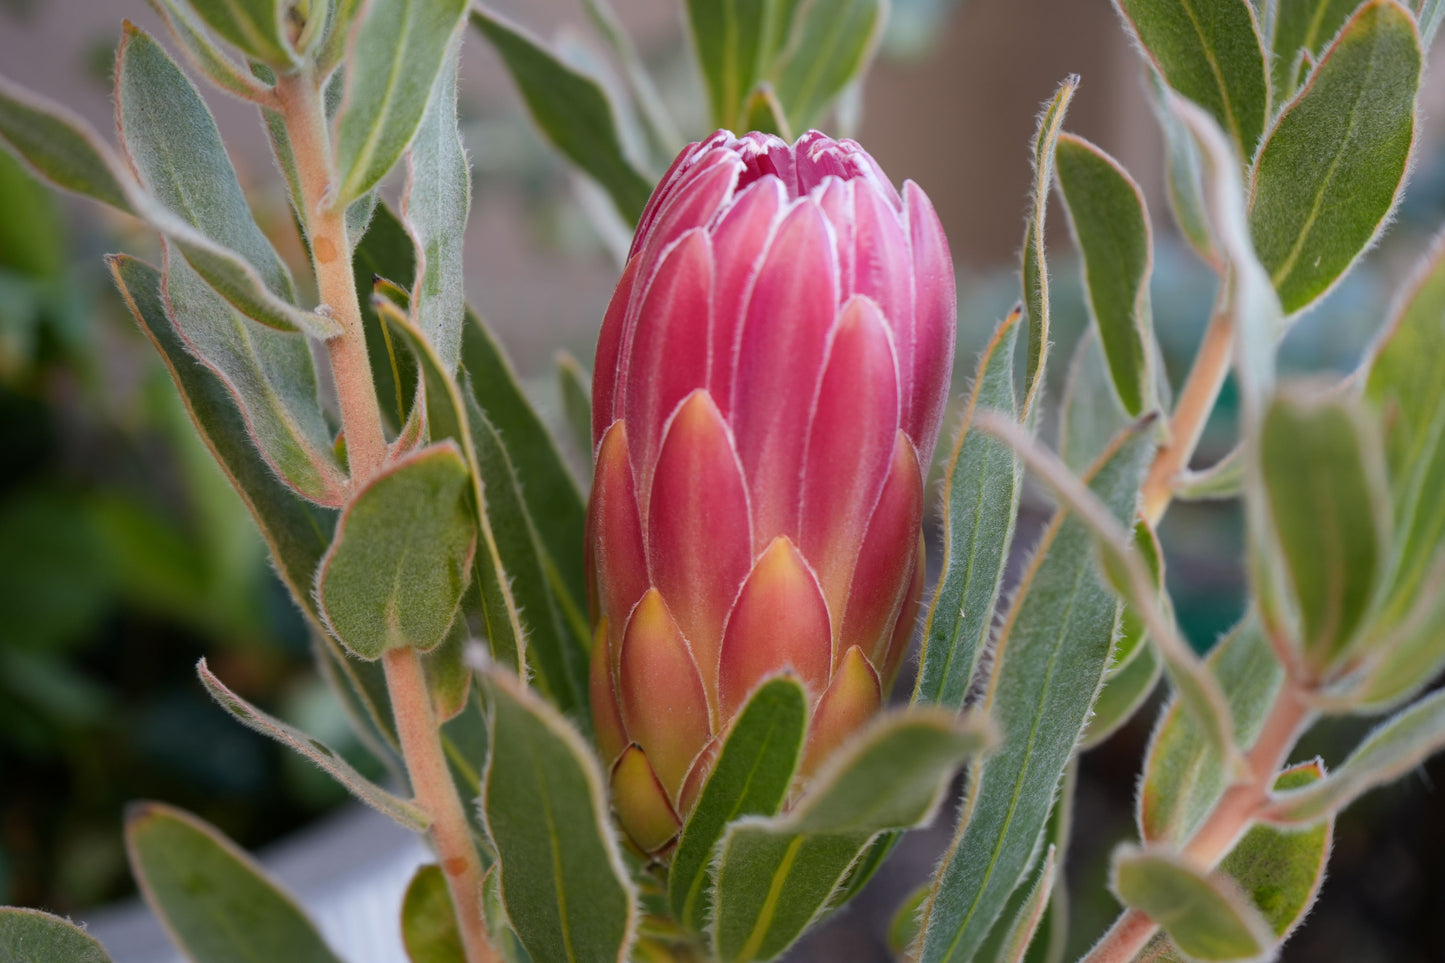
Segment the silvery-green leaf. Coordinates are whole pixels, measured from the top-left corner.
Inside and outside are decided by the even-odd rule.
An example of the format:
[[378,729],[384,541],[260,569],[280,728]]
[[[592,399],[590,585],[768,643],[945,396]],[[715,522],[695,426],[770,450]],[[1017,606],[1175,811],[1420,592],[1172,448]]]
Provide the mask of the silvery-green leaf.
[[332,0],[326,25],[325,33],[315,57],[318,73],[324,76],[330,73],[345,56],[348,41],[364,4],[364,0]]
[[672,154],[686,139],[681,135],[655,82],[626,28],[609,0],[584,0],[591,21],[622,65],[638,116],[645,128],[649,145],[662,156]]
[[1048,848],[1015,914],[1004,931],[1002,940],[994,960],[998,963],[1022,963],[1039,929],[1048,908],[1055,872],[1055,847],[1051,844]]
[[974,411],[994,408],[1016,418],[1017,410],[1014,388],[1014,351],[1021,316],[1015,310],[999,325],[980,357],[978,371],[945,475],[942,573],[925,625],[913,702],[961,707],[993,623],[993,616],[1012,540],[1023,474],[1016,458],[1004,443],[972,428]]
[[552,707],[505,670],[493,669],[478,676],[488,708],[491,741],[480,803],[488,835],[497,848],[501,897],[513,928],[533,960],[621,963],[626,959],[637,929],[638,899],[627,873],[607,812],[607,793],[597,760],[571,725]]
[[1251,235],[1287,314],[1295,314],[1324,295],[1378,236],[1400,194],[1414,139],[1416,101],[1423,60],[1415,21],[1393,0],[1369,0],[1352,15],[1312,73],[1309,83],[1278,117],[1261,148],[1253,170],[1249,215]]
[[426,651],[441,643],[450,629],[469,578],[476,541],[476,527],[468,499],[472,487],[469,468],[456,444],[446,440],[392,462],[356,493],[344,510],[333,541],[317,573],[317,597],[328,628],[353,654],[372,661],[391,649],[411,647]]
[[65,107],[38,97],[0,77],[0,138],[39,174],[58,187],[92,198],[122,211],[134,212],[129,195],[134,191],[126,184],[128,177],[108,147],[92,129]]
[[1393,781],[1418,766],[1431,756],[1445,748],[1445,690],[1437,690],[1408,707],[1377,727],[1336,770],[1323,779],[1303,787],[1276,792],[1263,818],[1276,825],[1302,827],[1314,824],[1340,811],[1369,790]]
[[1389,508],[1383,456],[1375,438],[1376,430],[1347,402],[1282,389],[1266,411],[1262,424],[1259,458],[1275,543],[1292,591],[1299,632],[1297,640],[1307,665],[1325,671],[1349,650],[1371,606],[1385,561]]
[[269,91],[216,45],[203,25],[197,22],[191,9],[178,0],[148,0],[152,8],[164,21],[174,39],[194,68],[204,74],[220,88],[244,100],[252,101],[269,97]]
[[[1138,795],[1138,823],[1145,842],[1177,843],[1191,838],[1227,786],[1228,773],[1219,753],[1175,699],[1169,706],[1156,728],[1144,764]],[[1283,669],[1251,613],[1214,647],[1206,660],[1229,701],[1236,745],[1245,748],[1253,744],[1283,682]]]
[[984,749],[989,742],[987,728],[977,716],[962,719],[942,709],[917,709],[881,716],[831,757],[793,809],[773,818],[746,817],[731,823],[717,852],[713,873],[716,880],[711,934],[714,953],[724,963],[772,959],[787,949],[818,916],[872,837],[881,832],[909,828],[928,821],[940,803],[954,770],[968,757]]
[[537,126],[557,150],[601,185],[611,197],[620,215],[630,224],[636,223],[652,190],[652,181],[638,171],[625,154],[612,105],[600,83],[566,64],[519,27],[480,4],[472,8],[472,22],[494,46],[517,85]]
[[566,351],[560,351],[556,358],[556,367],[563,411],[571,441],[577,452],[584,456],[584,464],[590,467],[592,455],[591,424],[591,377],[578,360]]
[[1104,742],[1129,720],[1148,699],[1154,690],[1162,673],[1163,666],[1154,648],[1146,644],[1140,647],[1139,653],[1117,672],[1110,675],[1094,706],[1094,713],[1082,738],[1081,747],[1086,750]]
[[1038,120],[1033,146],[1034,179],[1030,195],[1030,211],[1027,217],[1022,253],[1021,274],[1023,302],[1029,327],[1026,372],[1022,409],[1026,419],[1032,419],[1036,410],[1034,402],[1044,383],[1043,377],[1049,344],[1050,307],[1049,284],[1045,245],[1045,226],[1049,194],[1054,172],[1054,149],[1069,104],[1078,84],[1078,76],[1070,76],[1059,87],[1053,98],[1045,104]]
[[1126,412],[1135,418],[1153,404],[1150,364],[1153,325],[1149,291],[1153,255],[1151,229],[1142,193],[1127,172],[1101,148],[1072,134],[1062,134],[1055,145],[1055,164],[1060,190],[1082,261],[1084,287],[1114,388]]
[[111,963],[111,959],[99,942],[78,926],[65,919],[35,909],[6,906],[0,908],[0,957],[13,963]]
[[1195,961],[1252,961],[1264,958],[1276,942],[1268,923],[1232,881],[1189,862],[1185,857],[1167,849],[1140,849],[1125,844],[1115,852],[1112,864],[1110,887],[1125,905],[1143,911],[1162,927],[1176,946]]
[[416,135],[434,87],[466,14],[466,0],[391,0],[366,4],[349,38],[346,60],[356,68],[347,71],[341,103],[334,119],[332,139],[336,177],[329,200],[334,209],[343,207],[372,190],[396,163]]
[[1189,130],[1170,108],[1165,85],[1157,70],[1150,70],[1150,99],[1164,138],[1166,191],[1173,218],[1180,232],[1204,261],[1217,269],[1219,265],[1219,255],[1211,236],[1202,193],[1200,158]]
[[287,39],[288,4],[283,0],[186,0],[190,7],[218,34],[250,57],[279,68],[290,68],[298,60]]
[[[925,909],[919,959],[925,963],[971,960],[1024,874],[1049,815],[1055,794],[1104,677],[1117,626],[1120,604],[1097,568],[1089,529],[1071,513],[1060,512],[1049,525],[1022,576],[997,640],[982,706],[999,724],[1003,739],[997,752],[973,770],[959,828],[938,869]],[[1121,435],[1095,466],[1089,486],[1121,526],[1133,518],[1141,480],[1154,452],[1153,434],[1147,424],[1137,424]]]
[[689,928],[700,932],[711,915],[712,890],[710,872],[714,849],[729,824],[741,816],[773,816],[786,798],[803,748],[808,716],[807,693],[795,678],[785,677],[770,680],[756,689],[725,736],[713,769],[699,794],[673,854],[668,879],[670,903],[676,918]]
[[[887,6],[885,0],[834,0],[829,3],[810,3],[799,6],[792,19],[787,47],[781,50],[771,77],[779,102],[792,129],[800,132],[818,124],[828,108],[852,81],[863,72],[882,32]],[[782,0],[774,0],[770,6],[783,9],[795,5]]]
[[458,37],[448,52],[408,156],[406,189],[402,201],[402,216],[416,245],[416,274],[412,287],[411,310],[414,323],[432,343],[446,371],[454,371],[460,359],[462,331],[466,313],[462,248],[470,202],[470,171],[456,122]]
[[1427,50],[1431,47],[1435,35],[1445,14],[1445,4],[1438,0],[1419,0],[1415,8],[1417,21],[1420,31],[1422,49]]
[[208,693],[225,710],[247,727],[284,745],[305,757],[335,779],[358,799],[415,832],[424,832],[430,821],[422,810],[376,785],[358,772],[335,751],[320,741],[257,708],[231,691],[212,672],[203,657],[197,665],[197,673]]
[[1300,78],[1298,67],[1302,53],[1317,62],[1324,50],[1357,7],[1361,0],[1283,0],[1278,4],[1271,40],[1272,50],[1271,79],[1275,103],[1282,104],[1293,98]]
[[401,938],[410,963],[466,963],[465,951],[460,936],[446,878],[438,864],[426,864],[417,869],[406,889],[401,908]]
[[1269,100],[1266,60],[1254,11],[1246,0],[1114,0],[1147,56],[1175,91],[1206,109],[1229,135],[1241,157],[1252,157],[1266,122]]
[[125,836],[132,871],[144,897],[178,945],[194,963],[253,963],[257,960],[285,960],[289,963],[338,963],[338,958],[331,952],[297,904],[270,879],[256,862],[210,825],[187,813],[156,802],[131,804],[126,813]]
[[1213,465],[1206,469],[1184,472],[1175,486],[1174,498],[1187,501],[1234,499],[1242,495],[1244,482],[1244,460],[1241,449],[1235,448]]
[[1071,360],[1060,405],[1058,454],[1068,468],[1075,473],[1082,473],[1104,452],[1111,441],[1129,423],[1110,384],[1108,369],[1096,330],[1090,325],[1081,335]]

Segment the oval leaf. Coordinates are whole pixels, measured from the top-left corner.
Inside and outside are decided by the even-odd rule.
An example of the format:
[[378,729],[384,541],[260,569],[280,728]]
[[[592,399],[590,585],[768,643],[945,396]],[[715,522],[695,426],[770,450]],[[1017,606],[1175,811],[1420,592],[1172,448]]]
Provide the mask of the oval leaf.
[[1127,845],[1115,850],[1109,886],[1125,905],[1140,910],[1160,925],[1181,951],[1198,961],[1240,961],[1261,959],[1276,942],[1269,924],[1232,881],[1194,866],[1179,855],[1167,850],[1143,850]]
[[252,58],[277,67],[286,68],[296,63],[296,57],[286,39],[289,7],[281,0],[187,0],[190,6],[218,34]]
[[35,909],[5,906],[0,908],[0,958],[12,963],[110,963],[111,959],[98,941],[67,920]]
[[447,883],[441,868],[434,863],[419,867],[406,889],[401,910],[401,937],[410,963],[467,963]]

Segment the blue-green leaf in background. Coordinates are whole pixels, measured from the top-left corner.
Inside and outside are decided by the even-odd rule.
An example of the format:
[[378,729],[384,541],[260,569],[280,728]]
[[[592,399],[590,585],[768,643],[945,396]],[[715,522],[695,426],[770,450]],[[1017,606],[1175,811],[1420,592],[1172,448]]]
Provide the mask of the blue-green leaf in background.
[[[982,708],[999,721],[1003,737],[999,750],[974,771],[957,832],[939,867],[925,908],[919,959],[925,963],[971,960],[1022,878],[1049,815],[1058,786],[1105,675],[1118,623],[1120,604],[1097,568],[1090,530],[1073,515],[1060,512],[1049,526],[1022,577],[997,641]],[[1121,525],[1133,519],[1141,480],[1154,452],[1153,431],[1141,422],[1120,435],[1092,470],[1090,487]]]
[[651,179],[638,171],[624,151],[613,108],[601,84],[565,63],[519,27],[480,4],[472,8],[472,22],[494,46],[517,85],[539,129],[565,157],[599,183],[611,197],[620,215],[631,225],[637,222],[654,185]]
[[638,911],[637,896],[629,880],[607,811],[607,792],[597,759],[569,723],[552,707],[503,670],[490,670],[479,676],[489,714],[491,742],[480,802],[488,835],[496,846],[502,899],[515,932],[533,959],[594,963],[623,963],[635,937]]
[[371,191],[401,157],[416,135],[434,88],[466,15],[466,0],[395,0],[366,4],[349,40],[347,59],[359,68],[347,71],[341,103],[333,122],[333,144],[336,179],[330,203],[340,209]]
[[8,906],[0,908],[0,958],[10,963],[110,963],[111,959],[99,942],[89,935],[80,927],[60,917],[34,909]]
[[1165,156],[1166,193],[1174,220],[1180,232],[1203,260],[1218,271],[1220,267],[1219,255],[1211,236],[1202,193],[1201,164],[1197,149],[1188,129],[1169,106],[1167,89],[1157,70],[1150,70],[1150,99],[1164,138]]
[[285,960],[289,963],[340,963],[299,907],[268,878],[261,867],[215,829],[194,816],[159,803],[133,803],[126,813],[125,838],[132,869],[144,897],[182,950],[195,963],[253,963],[258,960]]
[[1300,95],[1281,112],[1262,146],[1254,168],[1249,211],[1250,229],[1260,260],[1269,273],[1286,314],[1294,314],[1321,298],[1376,239],[1400,195],[1414,140],[1416,102],[1423,62],[1418,33],[1411,15],[1393,0],[1369,0],[1352,15],[1323,57]]

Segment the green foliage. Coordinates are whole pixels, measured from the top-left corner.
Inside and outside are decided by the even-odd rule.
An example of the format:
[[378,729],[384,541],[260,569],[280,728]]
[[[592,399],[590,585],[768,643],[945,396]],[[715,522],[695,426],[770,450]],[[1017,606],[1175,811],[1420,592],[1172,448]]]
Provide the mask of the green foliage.
[[1294,314],[1322,297],[1377,237],[1402,188],[1414,138],[1415,106],[1423,62],[1415,22],[1394,0],[1370,0],[1354,13],[1317,66],[1300,96],[1284,109],[1268,134],[1254,167],[1249,213],[1251,233],[1261,261],[1269,273],[1286,313]]
[[126,817],[126,841],[132,867],[144,897],[186,954],[197,963],[245,963],[259,959],[283,959],[297,963],[340,963],[295,903],[264,875],[262,869],[216,830],[193,816],[158,803],[133,804]]
[[466,963],[464,952],[444,874],[437,864],[427,864],[419,868],[408,885],[403,900],[401,912],[402,941],[410,963]]
[[1284,0],[1278,7],[1273,26],[1272,37],[1271,81],[1275,102],[1280,105],[1291,99],[1309,70],[1320,58],[1325,49],[1359,4],[1359,0]]
[[249,75],[216,44],[189,6],[179,0],[147,0],[162,20],[192,66],[220,88],[242,98],[254,97],[260,88],[255,77]]
[[1033,876],[1031,885],[1026,889],[1020,888],[1017,892],[1025,894],[1006,929],[1002,930],[1002,940],[995,957],[996,963],[1022,963],[1029,948],[1037,933],[1047,911],[1054,881],[1055,869],[1055,849],[1051,843]]
[[490,747],[480,802],[487,831],[497,850],[502,900],[516,934],[534,960],[623,961],[636,935],[637,897],[628,878],[607,814],[607,792],[594,755],[558,711],[502,670],[491,670],[479,676],[489,713]]
[[1045,104],[1040,114],[1032,146],[1034,175],[1023,245],[1020,275],[1022,290],[1022,301],[1029,326],[1025,383],[1022,407],[1025,418],[1032,421],[1036,410],[1035,401],[1044,384],[1043,376],[1049,345],[1050,310],[1049,281],[1045,248],[1045,227],[1049,193],[1053,177],[1055,146],[1070,102],[1078,85],[1078,76],[1071,76],[1060,85],[1053,98]]
[[68,963],[112,963],[101,944],[77,926],[59,917],[37,910],[13,907],[0,907],[0,956],[9,963],[57,963],[62,960]]
[[807,695],[800,683],[789,676],[768,681],[755,690],[725,738],[714,766],[683,829],[672,859],[668,877],[670,901],[674,915],[682,924],[700,932],[710,917],[712,898],[711,862],[716,845],[730,824],[740,817],[776,815],[792,782],[803,747],[808,718]]
[[281,0],[187,0],[188,4],[213,29],[225,39],[239,48],[248,56],[283,69],[293,66],[297,59],[286,37],[287,5]]
[[963,704],[990,631],[1013,536],[1022,479],[1019,462],[1005,444],[970,425],[975,410],[996,409],[1016,418],[1013,357],[1021,315],[1015,311],[1001,323],[979,359],[978,373],[947,469],[943,507],[944,558],[938,586],[924,629],[917,680],[912,699],[913,703],[931,703],[957,708]]
[[825,110],[863,69],[882,31],[887,5],[884,0],[836,0],[832,3],[800,3],[795,0],[773,0],[772,6],[786,13],[790,8],[798,10],[788,19],[792,26],[788,41],[773,69],[772,83],[783,113],[793,131],[802,131],[818,124]]
[[1207,961],[1255,960],[1263,956],[1273,943],[1273,935],[1267,922],[1235,885],[1167,849],[1143,850],[1126,846],[1116,852],[1112,868],[1111,889],[1128,906],[1142,910],[1163,927],[1175,945],[1192,960]]
[[26,161],[42,176],[60,188],[86,196],[123,211],[133,211],[122,174],[109,150],[93,131],[65,107],[43,100],[0,77],[0,135],[14,153]]

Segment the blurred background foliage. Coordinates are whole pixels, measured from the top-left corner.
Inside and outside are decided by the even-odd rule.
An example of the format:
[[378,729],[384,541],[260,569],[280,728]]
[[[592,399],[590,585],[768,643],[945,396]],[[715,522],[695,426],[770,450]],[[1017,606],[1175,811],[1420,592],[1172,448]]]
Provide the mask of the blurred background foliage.
[[[196,684],[192,666],[202,654],[245,697],[338,747],[370,775],[380,774],[312,667],[306,627],[272,574],[246,512],[194,434],[166,373],[111,291],[99,255],[110,250],[146,251],[147,240],[130,222],[58,199],[0,151],[0,901],[69,912],[130,893],[119,828],[123,805],[139,797],[163,799],[198,813],[248,848],[269,842],[343,801],[343,790],[291,754],[227,719]],[[960,286],[958,391],[994,321],[1019,297],[1014,254],[1021,234],[1032,111],[1062,75],[1078,70],[1086,82],[1070,126],[1117,152],[1145,187],[1158,236],[1152,298],[1167,371],[1180,382],[1213,302],[1213,274],[1169,231],[1153,120],[1142,98],[1142,74],[1104,0],[1082,13],[1073,0],[894,0],[872,86],[847,98],[840,114],[896,178],[915,177],[936,201],[953,245]],[[555,410],[550,357],[561,346],[586,362],[626,241],[599,190],[575,177],[535,133],[479,38],[468,38],[462,117],[478,198],[468,235],[471,301],[489,313],[545,410]],[[1370,797],[1339,820],[1332,871],[1312,920],[1284,951],[1289,960],[1445,960],[1445,826],[1429,778],[1445,779],[1438,759],[1423,775]],[[1445,218],[1445,143],[1427,121],[1403,206],[1380,248],[1290,334],[1281,361],[1290,370],[1347,373],[1380,326],[1392,293]],[[1132,833],[1130,800],[1155,710],[1145,709],[1115,738],[1084,756],[1069,873],[1075,884],[1073,940],[1087,945],[1116,910],[1101,881],[1113,841]],[[1191,641],[1206,650],[1243,606],[1242,520],[1234,502],[1177,503],[1162,526],[1170,591]],[[618,1],[674,118],[705,117],[691,55],[668,0]],[[919,863],[873,884],[895,889],[854,906],[800,948],[797,958],[851,958],[935,857],[926,840],[903,850]],[[145,17],[132,0],[107,0],[59,66],[93,120],[107,98],[114,25],[122,16]],[[1086,310],[1061,211],[1050,215],[1055,324],[1050,393],[1057,400]],[[575,63],[622,83],[587,31],[583,2],[496,3],[538,29],[552,23],[559,48]],[[0,0],[0,55],[65,13],[30,0]],[[275,188],[244,111],[212,101],[254,187]],[[300,245],[280,194],[257,196],[265,229],[300,267]],[[1301,749],[1334,760],[1368,725],[1364,720],[1323,725]],[[1207,465],[1233,445],[1234,395],[1228,386],[1199,453]],[[1017,77],[998,68],[1021,56],[1025,39],[1039,48]],[[1043,12],[1051,16],[1043,37],[1010,36]],[[1048,502],[1029,494],[1025,520],[1041,525]],[[950,89],[963,76],[995,90]],[[680,131],[689,138],[706,133],[699,119]]]

